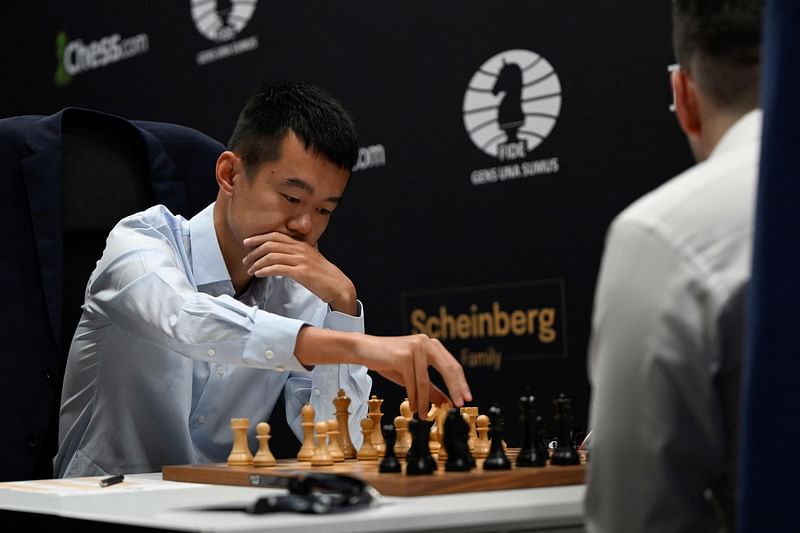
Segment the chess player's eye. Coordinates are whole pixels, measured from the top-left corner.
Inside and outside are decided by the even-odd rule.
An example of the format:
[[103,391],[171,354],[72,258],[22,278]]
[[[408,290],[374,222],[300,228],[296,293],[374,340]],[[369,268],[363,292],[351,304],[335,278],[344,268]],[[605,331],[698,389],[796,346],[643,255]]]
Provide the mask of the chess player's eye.
[[282,192],[282,195],[289,203],[296,204],[300,202],[300,199],[289,195],[287,194],[283,194]]
[[332,213],[332,209],[324,208],[319,208],[318,211],[318,213],[324,216],[330,216]]

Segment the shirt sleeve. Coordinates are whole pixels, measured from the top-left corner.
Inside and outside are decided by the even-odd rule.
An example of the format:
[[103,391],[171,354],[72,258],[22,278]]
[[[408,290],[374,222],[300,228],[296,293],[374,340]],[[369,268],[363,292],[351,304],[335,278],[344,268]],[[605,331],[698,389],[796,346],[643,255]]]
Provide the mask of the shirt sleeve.
[[[314,408],[316,421],[335,419],[335,408],[332,402],[341,387],[351,399],[349,423],[349,433],[354,446],[359,449],[361,444],[360,421],[366,416],[372,381],[365,366],[350,364],[338,365],[317,365],[309,372],[304,374],[293,372],[284,389],[284,395],[286,402],[286,418],[295,434],[302,440],[302,429],[300,411],[304,404],[310,402]],[[362,303],[358,302],[358,317],[330,310],[325,317],[322,326],[327,329],[364,333],[364,316]]]
[[619,219],[611,227],[601,268],[595,299],[589,359],[589,374],[592,390],[590,421],[592,436],[586,506],[587,532],[661,532],[714,531],[718,526],[706,492],[722,469],[722,429],[716,413],[720,412],[708,356],[710,333],[709,298],[701,268],[652,228],[629,220]]
[[270,313],[246,305],[227,295],[213,296],[197,291],[190,281],[173,245],[163,233],[144,224],[123,221],[109,236],[106,249],[88,285],[85,311],[89,317],[104,317],[127,331],[159,346],[167,348],[192,359],[259,368],[282,370],[304,370],[294,355],[296,337],[304,322]]

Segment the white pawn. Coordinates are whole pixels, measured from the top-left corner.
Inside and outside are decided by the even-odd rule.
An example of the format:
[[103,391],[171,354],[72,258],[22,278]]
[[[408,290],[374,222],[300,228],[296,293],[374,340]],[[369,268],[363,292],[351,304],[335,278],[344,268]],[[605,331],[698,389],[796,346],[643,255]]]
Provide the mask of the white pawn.
[[339,445],[339,436],[338,423],[335,419],[327,420],[328,440],[328,444],[329,452],[335,462],[341,462],[345,460],[344,454]]
[[328,440],[327,429],[327,423],[323,421],[315,423],[314,432],[317,442],[311,461],[311,466],[326,466],[333,465],[333,458],[329,452],[327,441]]
[[302,425],[304,436],[303,442],[297,456],[297,461],[310,461],[314,453],[314,437],[313,433],[314,429],[314,408],[310,403],[306,403],[301,410]]
[[266,422],[259,422],[256,427],[256,438],[259,443],[259,448],[253,460],[253,465],[256,467],[263,467],[274,466],[276,461],[269,447],[268,441],[270,438],[270,425]]

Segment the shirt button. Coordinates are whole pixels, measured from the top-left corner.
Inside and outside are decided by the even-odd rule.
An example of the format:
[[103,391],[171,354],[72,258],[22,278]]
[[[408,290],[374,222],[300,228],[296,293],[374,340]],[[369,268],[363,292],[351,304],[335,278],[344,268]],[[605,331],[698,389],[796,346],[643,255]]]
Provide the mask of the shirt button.
[[318,397],[321,395],[320,389],[316,388],[314,390],[314,395]]
[[174,314],[172,314],[169,318],[169,323],[171,327],[175,327],[177,323],[178,319],[176,315]]
[[270,350],[266,350],[264,353],[265,358],[267,359],[271,359],[274,357],[274,353]]
[[225,368],[223,366],[219,366],[218,368],[217,366],[217,373],[219,376],[223,376],[225,372]]
[[204,424],[206,420],[206,417],[201,415],[201,416],[198,417],[197,420],[200,424]]
[[283,372],[285,371],[285,367],[281,365],[279,365],[275,367],[274,370],[278,372]]
[[215,349],[211,348],[207,352],[210,357],[214,357],[216,352],[215,353]]

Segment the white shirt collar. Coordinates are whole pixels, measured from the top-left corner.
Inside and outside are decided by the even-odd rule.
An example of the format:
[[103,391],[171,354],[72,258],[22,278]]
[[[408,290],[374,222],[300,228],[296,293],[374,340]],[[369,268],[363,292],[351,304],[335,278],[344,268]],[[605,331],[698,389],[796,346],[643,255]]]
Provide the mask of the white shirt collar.
[[225,281],[231,282],[230,275],[225,264],[214,227],[213,214],[215,203],[212,203],[190,220],[190,241],[193,275],[198,286]]
[[710,154],[709,159],[729,151],[737,149],[743,145],[751,143],[753,139],[760,139],[761,135],[762,117],[762,111],[759,109],[754,109],[741,117],[725,132]]

